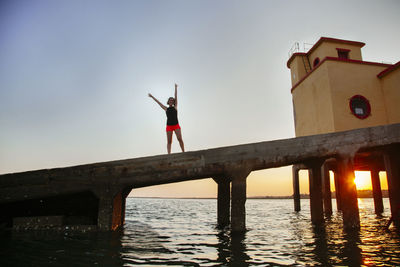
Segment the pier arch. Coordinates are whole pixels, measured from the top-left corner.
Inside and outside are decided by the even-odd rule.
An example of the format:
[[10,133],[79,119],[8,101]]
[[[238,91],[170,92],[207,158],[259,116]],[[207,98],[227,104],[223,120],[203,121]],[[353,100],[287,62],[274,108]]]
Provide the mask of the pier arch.
[[55,228],[53,227],[91,225],[96,225],[98,217],[99,198],[89,191],[84,191],[75,193],[50,196],[30,199],[7,203],[0,204],[1,215],[0,223],[8,227],[18,229]]

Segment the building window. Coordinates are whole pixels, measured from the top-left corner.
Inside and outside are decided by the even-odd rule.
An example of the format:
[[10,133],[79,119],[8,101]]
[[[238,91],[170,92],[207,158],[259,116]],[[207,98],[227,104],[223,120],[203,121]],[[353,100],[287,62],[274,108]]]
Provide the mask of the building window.
[[368,117],[370,115],[371,111],[371,107],[369,101],[364,96],[358,95],[352,96],[349,102],[350,109],[353,115],[360,119],[364,119]]
[[348,51],[338,51],[338,58],[341,59],[348,59]]
[[317,66],[320,62],[320,60],[317,56],[317,58],[315,58],[313,63],[313,67]]
[[339,59],[349,59],[349,54],[350,50],[349,49],[345,49],[337,48],[338,56]]

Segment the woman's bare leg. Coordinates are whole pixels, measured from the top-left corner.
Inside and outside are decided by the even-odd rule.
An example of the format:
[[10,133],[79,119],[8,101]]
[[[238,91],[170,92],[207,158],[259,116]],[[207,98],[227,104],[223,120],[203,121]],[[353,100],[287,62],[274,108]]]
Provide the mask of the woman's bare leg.
[[172,131],[167,131],[167,151],[169,155],[171,152],[172,137],[173,133]]
[[182,150],[182,152],[185,152],[184,145],[184,143],[182,137],[181,129],[176,129],[175,132],[177,138],[179,142],[180,146]]

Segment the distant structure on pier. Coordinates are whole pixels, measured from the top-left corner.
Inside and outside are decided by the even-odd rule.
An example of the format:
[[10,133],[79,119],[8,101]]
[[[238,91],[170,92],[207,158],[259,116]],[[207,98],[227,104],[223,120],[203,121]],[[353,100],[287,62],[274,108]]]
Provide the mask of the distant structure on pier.
[[[325,134],[385,125],[400,123],[400,62],[392,64],[364,61],[362,57],[361,49],[366,44],[362,42],[322,37],[307,51],[301,51],[298,42],[290,51],[287,66],[291,71],[292,92],[293,107],[296,137]],[[353,151],[345,156],[339,155],[347,152],[342,151],[338,156],[322,160],[323,207],[326,217],[332,214],[330,179],[329,171],[334,172],[335,191],[337,206],[355,225],[359,223],[356,187],[354,181],[354,170],[370,171],[372,188],[376,214],[383,213],[383,206],[379,172],[384,170],[387,174],[390,203],[392,214],[396,214],[400,199],[399,195],[400,183],[398,169],[392,172],[392,165],[398,165],[398,144],[394,144],[389,147],[367,151]],[[293,168],[293,182],[295,211],[300,210],[299,178],[299,170],[306,168],[309,172],[309,179],[311,206],[311,213],[318,214],[313,221],[322,221],[322,206],[320,198],[320,176],[314,177],[313,171],[319,174],[319,164],[312,171],[309,164],[295,164]],[[352,200],[346,203],[350,195]],[[345,194],[343,188],[349,189]]]
[[296,136],[303,136],[335,132],[348,130],[396,123],[400,123],[400,61],[395,65],[375,62],[363,61],[361,51],[365,43],[353,41],[322,37],[306,52],[299,52],[298,42],[292,52],[286,66],[291,69],[292,95]]

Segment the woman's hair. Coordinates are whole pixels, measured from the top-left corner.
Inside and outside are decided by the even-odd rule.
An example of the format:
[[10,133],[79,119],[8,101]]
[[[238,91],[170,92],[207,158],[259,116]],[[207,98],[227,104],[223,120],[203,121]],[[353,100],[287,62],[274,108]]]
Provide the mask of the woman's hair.
[[169,105],[169,101],[172,99],[174,103],[173,105],[175,105],[175,98],[171,97],[169,97],[167,101],[167,105]]

